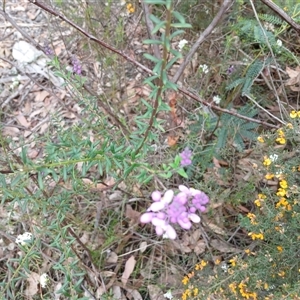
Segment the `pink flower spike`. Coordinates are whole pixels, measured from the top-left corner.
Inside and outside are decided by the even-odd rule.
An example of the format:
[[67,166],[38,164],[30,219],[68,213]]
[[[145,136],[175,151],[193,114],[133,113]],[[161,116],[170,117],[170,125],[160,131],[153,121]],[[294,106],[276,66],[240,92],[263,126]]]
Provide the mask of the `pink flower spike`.
[[192,213],[191,212],[188,216],[191,221],[195,223],[199,223],[201,221],[200,217],[196,214]]
[[163,209],[164,209],[165,205],[166,204],[161,201],[157,202],[152,203],[148,210],[150,211],[157,212]]
[[153,213],[145,213],[141,215],[140,220],[141,223],[150,223],[152,221],[153,217]]
[[156,191],[152,192],[151,196],[152,200],[156,202],[161,200],[161,193],[159,191]]
[[166,238],[168,238],[172,240],[175,240],[177,236],[175,229],[170,225],[167,225],[165,233],[163,237]]
[[174,191],[172,190],[167,190],[164,195],[162,199],[162,202],[169,204],[173,199],[174,195]]

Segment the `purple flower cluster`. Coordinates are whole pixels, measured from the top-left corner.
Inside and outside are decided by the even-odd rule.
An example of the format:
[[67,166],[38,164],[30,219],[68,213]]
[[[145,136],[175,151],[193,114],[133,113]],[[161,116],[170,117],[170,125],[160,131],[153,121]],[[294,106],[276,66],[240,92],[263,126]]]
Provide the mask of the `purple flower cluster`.
[[140,219],[141,223],[152,223],[155,227],[156,234],[160,236],[163,235],[164,238],[175,239],[177,236],[175,229],[170,223],[177,224],[182,228],[189,230],[192,226],[191,222],[200,223],[200,218],[196,213],[197,210],[204,212],[209,201],[209,197],[203,192],[192,188],[188,188],[184,185],[180,185],[178,194],[175,196],[173,190],[167,190],[163,196],[159,191],[154,191],[151,196],[152,200],[154,201],[148,209],[146,213],[142,214]]
[[192,151],[189,149],[187,148],[186,147],[182,153],[180,153],[181,161],[181,165],[182,167],[191,165],[192,163],[191,157],[192,155]]
[[73,72],[77,74],[78,75],[80,75],[82,70],[81,67],[79,60],[74,56],[72,58]]
[[230,65],[228,69],[227,70],[227,74],[230,75],[232,74],[235,68],[234,69],[234,65]]
[[46,55],[51,56],[55,55],[54,54],[54,51],[52,49],[49,45],[48,43],[46,46],[45,44],[44,51],[46,54]]

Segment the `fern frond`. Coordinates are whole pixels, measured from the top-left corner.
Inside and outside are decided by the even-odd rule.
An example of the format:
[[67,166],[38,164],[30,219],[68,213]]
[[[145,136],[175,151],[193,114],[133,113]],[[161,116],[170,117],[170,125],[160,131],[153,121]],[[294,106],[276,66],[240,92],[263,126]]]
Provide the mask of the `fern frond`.
[[252,86],[255,79],[260,73],[263,69],[264,68],[264,64],[262,61],[258,60],[257,60],[253,62],[248,69],[245,76],[245,82],[242,89],[242,93],[243,97],[245,94],[250,94],[250,91]]
[[270,23],[274,25],[281,25],[285,22],[283,20],[276,16],[268,14],[258,14],[259,19],[266,22]]
[[231,90],[235,88],[241,84],[243,84],[245,82],[245,78],[239,78],[235,80],[226,87],[226,91],[227,91]]

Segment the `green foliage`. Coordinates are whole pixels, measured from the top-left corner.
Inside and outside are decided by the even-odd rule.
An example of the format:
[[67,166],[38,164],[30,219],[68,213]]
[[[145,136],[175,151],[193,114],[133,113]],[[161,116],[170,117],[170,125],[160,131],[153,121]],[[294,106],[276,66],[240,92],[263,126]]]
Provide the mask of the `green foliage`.
[[[218,151],[223,148],[229,143],[236,147],[238,151],[242,151],[245,147],[244,139],[255,140],[258,135],[254,130],[258,127],[257,123],[250,122],[236,117],[232,115],[222,114],[220,121],[221,125],[219,129],[217,130],[216,135],[217,135],[216,150]],[[239,114],[246,116],[250,118],[254,117],[257,113],[257,110],[253,108],[248,104],[238,110]]]
[[282,19],[274,15],[266,14],[258,14],[260,20],[263,21],[267,22],[271,24],[280,26],[281,25],[285,23]]

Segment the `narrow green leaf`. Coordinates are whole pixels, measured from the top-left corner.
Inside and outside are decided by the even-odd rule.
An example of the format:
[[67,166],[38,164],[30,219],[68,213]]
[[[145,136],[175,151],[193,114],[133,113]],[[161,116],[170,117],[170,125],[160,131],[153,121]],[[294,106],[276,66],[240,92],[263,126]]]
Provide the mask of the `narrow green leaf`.
[[151,33],[154,34],[156,34],[156,32],[163,28],[164,28],[164,26],[166,23],[166,21],[161,21],[161,22],[157,24],[154,28]]
[[166,71],[164,70],[162,73],[162,79],[164,86],[168,81],[168,79]]
[[156,15],[151,14],[150,17],[151,21],[156,24],[160,23],[161,22],[162,22],[160,19],[155,16]]
[[172,12],[173,15],[180,23],[185,24],[186,23],[184,18],[179,12],[175,11]]
[[161,70],[162,64],[163,61],[161,59],[160,62],[157,63],[153,69],[153,72],[159,74]]
[[144,2],[148,4],[161,5],[166,5],[166,1],[162,0],[144,0]]
[[175,57],[171,59],[166,66],[166,70],[167,70],[172,67],[172,65],[176,62],[178,58],[176,57]]
[[188,176],[183,168],[181,168],[177,170],[177,173],[181,176],[187,179],[188,179]]
[[162,43],[163,42],[159,40],[147,39],[142,42],[145,44],[157,44],[161,45]]
[[177,84],[174,83],[170,81],[168,81],[165,86],[167,90],[168,89],[171,89],[177,91],[178,91],[178,87]]
[[166,0],[166,6],[167,10],[170,10],[172,5],[172,0]]
[[175,23],[171,24],[171,27],[176,28],[191,28],[193,27],[189,24],[185,23],[186,24],[178,23]]
[[178,35],[183,34],[186,32],[183,30],[177,30],[170,35],[170,40],[171,40]]
[[144,53],[144,57],[147,59],[156,63],[158,63],[161,61],[159,59],[155,57],[148,53]]
[[40,189],[43,190],[44,188],[43,177],[41,173],[43,172],[38,172],[38,184]]

